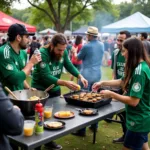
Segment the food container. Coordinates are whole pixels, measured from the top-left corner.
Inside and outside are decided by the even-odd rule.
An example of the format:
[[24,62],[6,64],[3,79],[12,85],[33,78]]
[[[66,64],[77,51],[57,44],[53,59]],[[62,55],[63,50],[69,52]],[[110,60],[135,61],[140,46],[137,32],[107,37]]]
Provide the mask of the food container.
[[34,116],[35,114],[34,108],[35,110],[35,105],[39,100],[29,100],[30,97],[36,96],[40,98],[40,101],[43,105],[43,107],[48,99],[49,95],[47,92],[36,90],[35,91],[31,90],[17,90],[19,91],[15,91],[13,92],[19,100],[14,99],[10,94],[8,96],[13,103],[13,104],[18,106],[25,117]]
[[65,101],[69,104],[78,106],[86,108],[97,108],[105,105],[110,103],[112,99],[110,98],[103,98],[100,100],[95,102],[85,101],[79,99],[75,99],[71,97],[75,94],[78,95],[79,95],[83,92],[90,93],[89,91],[81,90],[79,91],[71,92],[64,95]]
[[32,136],[34,132],[35,121],[31,120],[25,120],[24,123],[24,136]]

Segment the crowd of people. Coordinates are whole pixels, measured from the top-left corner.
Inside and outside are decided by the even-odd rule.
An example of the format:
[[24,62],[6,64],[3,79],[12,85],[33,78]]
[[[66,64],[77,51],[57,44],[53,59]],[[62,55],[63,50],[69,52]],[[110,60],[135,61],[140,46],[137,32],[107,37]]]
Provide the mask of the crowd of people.
[[[55,34],[51,39],[44,37],[40,43],[33,34],[27,31],[24,25],[18,24],[12,24],[8,31],[8,41],[2,44],[0,48],[0,81],[2,85],[0,83],[0,109],[0,149],[10,150],[11,146],[15,150],[19,148],[12,144],[10,147],[7,135],[17,135],[22,133],[24,119],[19,108],[11,103],[7,96],[7,92],[4,93],[3,88],[5,85],[12,91],[25,89],[40,90],[45,90],[50,85],[55,84],[54,88],[48,92],[51,98],[62,95],[61,94],[60,86],[65,86],[72,90],[78,90],[79,86],[83,89],[91,91],[98,91],[99,88],[103,86],[114,86],[121,87],[122,91],[121,93],[117,93],[107,90],[100,91],[103,98],[112,98],[125,104],[125,111],[121,113],[117,114],[122,121],[123,133],[122,137],[113,140],[114,143],[124,143],[123,150],[149,150],[148,141],[148,134],[150,131],[149,123],[150,123],[150,60],[150,45],[147,39],[147,33],[141,33],[140,38],[132,37],[128,31],[120,31],[117,36],[116,41],[111,41],[109,44],[107,38],[103,42],[98,39],[98,28],[92,26],[88,27],[86,34],[87,41],[83,43],[84,37],[79,35],[73,40],[67,39],[64,34],[60,33]],[[113,71],[112,80],[108,81],[101,81],[101,65],[107,65],[107,59],[111,59],[112,62],[111,67]],[[52,140],[43,146],[48,149],[58,150],[62,149],[62,146],[57,144]],[[60,78],[63,70],[64,67],[71,75],[70,79],[64,80]],[[74,135],[81,136],[86,136],[86,130],[85,128],[73,133]],[[32,78],[31,85],[26,81],[26,77],[31,74],[32,70]],[[90,129],[94,130],[98,128],[98,123],[91,125]],[[40,53],[33,54],[36,49],[40,49]],[[29,40],[29,36],[33,36],[31,43]],[[75,76],[77,78],[77,82],[72,81]],[[27,57],[27,51],[29,54],[29,60]],[[11,130],[8,129],[11,123]],[[35,149],[40,150],[41,146]]]

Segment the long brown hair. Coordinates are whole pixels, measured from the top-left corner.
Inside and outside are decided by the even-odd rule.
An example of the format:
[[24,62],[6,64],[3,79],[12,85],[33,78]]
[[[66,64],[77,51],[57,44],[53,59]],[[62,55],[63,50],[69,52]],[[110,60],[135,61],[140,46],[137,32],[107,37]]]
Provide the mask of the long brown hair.
[[143,59],[150,67],[150,60],[146,51],[144,48],[143,44],[139,39],[135,38],[130,38],[126,40],[125,40],[123,44],[123,47],[127,49],[128,53],[128,57],[126,61],[125,68],[125,77],[124,81],[123,90],[127,90],[127,88],[129,81],[130,80],[133,73],[133,72],[138,65],[141,59]]

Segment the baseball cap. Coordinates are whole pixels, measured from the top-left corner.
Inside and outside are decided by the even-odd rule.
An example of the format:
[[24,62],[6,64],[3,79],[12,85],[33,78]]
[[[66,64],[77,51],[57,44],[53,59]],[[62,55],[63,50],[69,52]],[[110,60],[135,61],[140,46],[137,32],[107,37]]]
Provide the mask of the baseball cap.
[[28,32],[26,28],[23,24],[19,24],[15,23],[17,24],[13,24],[9,27],[8,32],[8,36],[11,37],[16,37],[18,35],[32,35],[30,36],[34,35],[34,33]]

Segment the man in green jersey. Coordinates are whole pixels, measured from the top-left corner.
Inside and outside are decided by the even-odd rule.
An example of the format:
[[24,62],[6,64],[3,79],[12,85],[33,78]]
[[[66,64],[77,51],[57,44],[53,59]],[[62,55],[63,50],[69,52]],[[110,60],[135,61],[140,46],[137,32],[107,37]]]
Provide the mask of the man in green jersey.
[[49,86],[52,84],[55,84],[55,86],[50,92],[51,96],[53,93],[56,97],[57,96],[56,94],[60,95],[60,86],[65,86],[72,90],[78,90],[78,88],[79,88],[77,84],[71,81],[68,81],[60,79],[62,72],[62,68],[65,67],[68,71],[70,73],[76,77],[80,79],[84,86],[87,87],[88,83],[85,79],[78,71],[71,62],[68,56],[67,49],[66,51],[67,41],[64,35],[60,33],[55,35],[54,36],[51,41],[51,43],[46,47],[44,47],[40,49],[42,60],[40,63],[36,65],[33,74],[32,83],[32,87],[36,88],[40,90],[44,90]]
[[121,52],[122,48],[122,44],[124,40],[131,37],[131,34],[127,31],[120,31],[117,38],[117,45],[118,49],[114,50],[112,56],[112,62],[111,67],[113,70],[113,78],[115,79],[119,79],[123,77],[124,75],[125,60],[124,56],[122,56]]
[[30,87],[26,81],[26,76],[29,75],[31,70],[34,65],[41,61],[41,56],[39,55],[33,55],[33,56],[30,61],[26,64],[27,60],[27,55],[24,49],[26,49],[28,44],[29,44],[29,35],[33,35],[33,33],[29,33],[23,24],[14,24],[10,26],[8,30],[8,43],[0,47],[0,61],[1,59],[0,68],[0,80],[2,83],[3,87],[6,86],[12,91],[25,89],[30,88]]
[[[69,73],[78,78],[83,84],[86,88],[88,86],[88,82],[85,79],[78,71],[71,62],[68,56],[68,53],[66,49],[67,45],[67,41],[64,35],[60,33],[57,34],[52,37],[50,44],[40,49],[42,60],[39,64],[36,65],[33,74],[32,83],[32,87],[33,87],[40,90],[44,90],[48,87],[53,84],[55,84],[55,87],[48,92],[51,98],[53,97],[60,96],[61,92],[60,90],[60,86],[65,86],[72,90],[79,90],[79,85],[71,81],[68,81],[60,79],[62,72],[63,67],[65,67]],[[62,149],[62,145],[58,145],[53,141],[45,145],[45,148],[50,148],[54,150],[58,150]],[[36,148],[39,149],[41,148]]]
[[[29,62],[26,64],[27,59],[27,55],[25,51],[22,49],[26,49],[28,44],[29,44],[29,35],[33,35],[33,33],[28,33],[24,25],[20,24],[14,24],[10,26],[8,30],[8,43],[0,47],[0,61],[1,59],[0,68],[0,80],[2,83],[4,88],[4,86],[7,86],[10,90],[14,91],[17,90],[21,90],[25,88],[30,88],[30,87],[26,81],[26,76],[29,75],[31,70],[34,65],[41,61],[41,56],[39,55],[33,55]],[[16,146],[12,145],[13,150],[17,150],[18,149]]]

